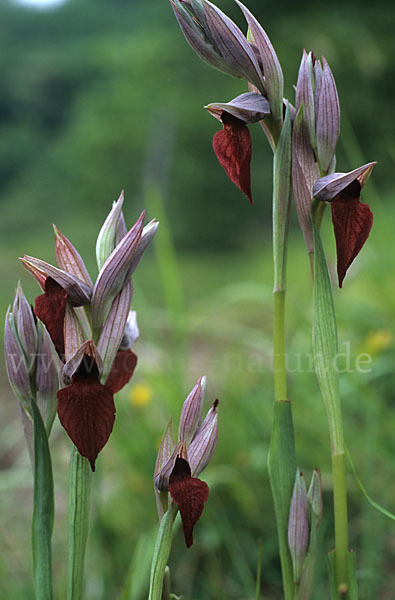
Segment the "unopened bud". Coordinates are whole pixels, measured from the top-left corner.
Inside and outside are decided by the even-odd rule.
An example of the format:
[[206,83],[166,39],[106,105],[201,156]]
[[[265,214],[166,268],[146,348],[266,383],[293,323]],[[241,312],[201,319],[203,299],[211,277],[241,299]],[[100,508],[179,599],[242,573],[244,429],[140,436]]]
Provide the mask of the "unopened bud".
[[307,495],[307,499],[309,504],[311,508],[312,513],[315,518],[315,525],[317,529],[321,523],[323,512],[322,489],[321,480],[321,473],[319,469],[315,469],[313,473],[309,488]]
[[295,483],[291,501],[288,528],[288,542],[293,565],[294,581],[299,582],[302,571],[303,563],[307,553],[309,538],[309,527],[308,510],[306,486],[303,476],[298,468],[296,475]]
[[298,76],[296,91],[296,110],[298,111],[303,104],[303,110],[304,120],[306,124],[312,148],[316,148],[315,119],[315,110],[314,105],[313,82],[312,59],[311,52],[309,57],[304,49]]
[[196,477],[200,474],[210,461],[212,457],[216,447],[218,439],[218,414],[217,409],[219,401],[215,400],[207,414],[205,419],[198,429],[188,449],[188,455],[192,476]]
[[181,414],[179,428],[178,437],[179,441],[184,441],[187,445],[191,442],[195,434],[201,419],[204,395],[206,384],[206,377],[200,377],[193,389],[184,402]]
[[96,244],[96,258],[99,271],[100,270],[111,253],[114,249],[117,243],[117,234],[120,217],[122,213],[122,209],[124,198],[124,192],[122,191],[118,200],[113,203],[112,209],[106,219],[99,233]]
[[334,156],[340,131],[340,109],[338,96],[335,81],[329,65],[323,57],[323,68],[318,92],[316,104],[316,132],[318,159],[322,172],[328,172],[330,166]]
[[101,327],[104,321],[107,312],[112,301],[123,287],[132,261],[137,249],[142,234],[145,211],[143,211],[135,225],[121,241],[116,247],[106,260],[97,278],[92,297],[92,323],[94,328]]

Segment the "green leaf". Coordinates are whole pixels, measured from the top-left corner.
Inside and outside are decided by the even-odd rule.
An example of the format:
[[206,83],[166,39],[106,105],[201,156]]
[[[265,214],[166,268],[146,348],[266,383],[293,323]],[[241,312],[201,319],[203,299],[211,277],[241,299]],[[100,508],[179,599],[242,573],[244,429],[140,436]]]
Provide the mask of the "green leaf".
[[81,600],[82,596],[83,578],[85,554],[89,523],[90,498],[91,480],[91,471],[89,463],[87,459],[81,456],[74,445],[70,456],[69,477],[68,516],[68,560],[67,583],[67,600]]
[[344,453],[344,447],[339,390],[338,375],[336,368],[336,362],[338,353],[337,332],[335,313],[331,284],[325,256],[321,241],[319,232],[312,217],[314,248],[314,275],[313,298],[314,309],[313,326],[313,348],[316,373],[321,393],[327,412],[333,453]]
[[34,580],[35,592],[37,600],[48,600],[52,599],[51,541],[54,519],[54,501],[53,478],[50,452],[46,430],[40,412],[34,399],[31,400],[34,432],[34,503],[32,525],[32,540]]
[[357,474],[349,452],[346,446],[345,451],[355,478],[363,494],[367,500],[371,505],[371,506],[390,519],[395,520],[395,515],[381,506],[377,503],[369,496],[360,479]]
[[176,505],[172,503],[162,519],[160,525],[155,545],[151,568],[149,597],[148,600],[161,600],[164,574],[171,548],[172,532],[173,523],[178,510]]

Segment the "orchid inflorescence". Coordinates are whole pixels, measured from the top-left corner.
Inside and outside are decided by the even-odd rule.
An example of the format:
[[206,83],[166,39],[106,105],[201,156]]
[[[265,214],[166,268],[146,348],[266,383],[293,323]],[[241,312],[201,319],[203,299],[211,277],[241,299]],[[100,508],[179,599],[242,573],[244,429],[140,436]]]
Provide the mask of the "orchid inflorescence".
[[123,192],[109,214],[98,236],[96,247],[96,256],[99,273],[94,284],[81,257],[70,241],[55,227],[55,248],[58,267],[26,255],[20,260],[26,269],[32,274],[44,292],[35,299],[35,307],[33,311],[18,284],[14,305],[7,312],[5,328],[5,352],[9,379],[21,406],[25,426],[29,427],[32,399],[37,398],[38,407],[45,409],[44,420],[49,434],[56,411],[62,425],[82,456],[88,459],[94,471],[97,456],[107,442],[112,430],[115,418],[114,394],[123,388],[133,375],[138,359],[131,348],[139,335],[135,312],[130,310],[133,294],[132,276],[146,248],[155,234],[159,223],[153,220],[144,227],[145,212],[141,214],[135,225],[128,232],[122,211]]
[[313,251],[311,213],[317,210],[317,204],[330,202],[337,250],[337,269],[340,288],[347,270],[365,243],[372,225],[373,217],[368,205],[360,202],[360,192],[376,163],[371,162],[348,173],[335,172],[336,161],[335,152],[340,130],[340,110],[336,86],[330,67],[325,59],[317,60],[312,52],[303,54],[296,87],[296,102],[294,106],[283,97],[283,73],[276,53],[266,33],[252,14],[239,0],[235,0],[245,16],[248,26],[248,33],[246,37],[236,24],[216,6],[207,0],[170,0],[177,20],[188,43],[203,60],[222,72],[248,81],[250,91],[242,94],[230,101],[210,103],[204,108],[223,124],[223,129],[214,134],[213,148],[218,160],[232,182],[242,190],[252,204],[250,166],[252,151],[250,134],[247,125],[257,122],[261,124],[273,149],[277,143],[284,120],[285,108],[289,109],[293,125],[292,142],[292,175],[293,195],[299,221],[310,257]]
[[193,542],[192,532],[197,521],[201,515],[208,497],[209,489],[206,483],[197,478],[209,462],[217,445],[218,431],[218,400],[215,400],[203,421],[201,420],[206,386],[206,377],[200,377],[185,401],[182,408],[178,432],[178,443],[175,443],[172,432],[172,421],[170,421],[161,441],[154,472],[154,482],[159,518],[161,520],[168,507],[168,494],[178,507],[180,511],[183,527],[186,546],[191,546]]

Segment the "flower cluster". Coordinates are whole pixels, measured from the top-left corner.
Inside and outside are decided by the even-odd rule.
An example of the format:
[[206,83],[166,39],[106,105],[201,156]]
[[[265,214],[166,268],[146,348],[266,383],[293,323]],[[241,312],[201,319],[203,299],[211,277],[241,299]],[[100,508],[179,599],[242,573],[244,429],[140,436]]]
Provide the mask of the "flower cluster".
[[289,108],[293,124],[292,141],[292,182],[294,199],[299,220],[309,254],[313,254],[313,242],[311,216],[315,199],[319,202],[331,202],[331,206],[338,260],[337,269],[340,288],[348,268],[361,249],[369,234],[373,219],[369,206],[360,202],[360,193],[375,163],[369,163],[349,173],[334,173],[336,161],[335,152],[340,130],[340,111],[336,85],[330,68],[324,57],[321,62],[311,53],[303,53],[297,82],[295,106],[283,98],[283,74],[277,55],[266,33],[252,14],[239,0],[235,0],[243,13],[248,25],[248,35],[244,35],[234,22],[208,0],[170,0],[177,20],[186,39],[195,52],[206,62],[225,73],[246,80],[250,90],[228,102],[210,103],[205,108],[224,125],[213,137],[213,147],[219,161],[229,177],[253,204],[251,188],[250,167],[252,148],[248,125],[259,121],[274,151],[284,122],[285,106]]
[[193,529],[202,513],[209,494],[209,489],[206,483],[197,478],[209,462],[217,445],[218,429],[218,400],[214,401],[203,422],[201,422],[206,383],[206,377],[200,377],[193,389],[185,400],[181,414],[178,432],[178,444],[173,439],[171,420],[163,436],[160,446],[155,467],[154,478],[155,492],[160,520],[167,509],[169,495],[180,510],[186,546],[191,546],[193,542]]
[[[7,312],[5,341],[8,370],[11,383],[21,402],[28,411],[28,402],[43,385],[57,393],[57,410],[60,422],[82,456],[87,457],[94,471],[97,455],[108,441],[115,419],[114,394],[124,387],[133,374],[138,359],[131,348],[138,335],[135,311],[130,310],[133,293],[132,275],[158,227],[158,222],[152,221],[144,227],[144,211],[135,224],[128,232],[122,212],[123,192],[109,214],[99,234],[96,247],[96,256],[99,272],[94,284],[81,257],[70,241],[55,227],[55,248],[58,267],[26,255],[20,260],[42,288],[43,293],[36,298],[33,313],[19,288],[12,312]],[[51,338],[60,363],[60,387],[45,379],[41,365],[44,358],[40,346],[47,348]],[[13,355],[22,357],[17,369],[12,369]],[[32,389],[32,369],[35,369],[35,389]],[[33,356],[39,356],[35,362],[29,359]],[[54,416],[52,407],[50,419]]]

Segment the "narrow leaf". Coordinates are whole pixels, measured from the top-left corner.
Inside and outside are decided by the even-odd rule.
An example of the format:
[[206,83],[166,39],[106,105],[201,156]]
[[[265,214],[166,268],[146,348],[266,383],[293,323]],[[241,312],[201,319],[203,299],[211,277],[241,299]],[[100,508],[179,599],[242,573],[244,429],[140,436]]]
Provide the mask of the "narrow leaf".
[[172,503],[162,519],[160,525],[155,545],[151,568],[150,583],[150,587],[148,600],[161,600],[164,574],[171,548],[172,530],[175,517],[177,513],[177,506],[173,503]]
[[330,279],[324,252],[317,227],[312,219],[314,246],[314,277],[313,300],[314,309],[313,328],[313,349],[316,374],[328,417],[333,453],[344,453],[338,377],[336,369],[336,361],[338,352],[337,331],[335,313]]
[[347,448],[344,448],[348,459],[355,478],[363,494],[367,500],[371,505],[374,508],[390,519],[395,520],[395,515],[386,509],[381,506],[370,497],[357,474],[355,467],[353,463],[349,452]]

